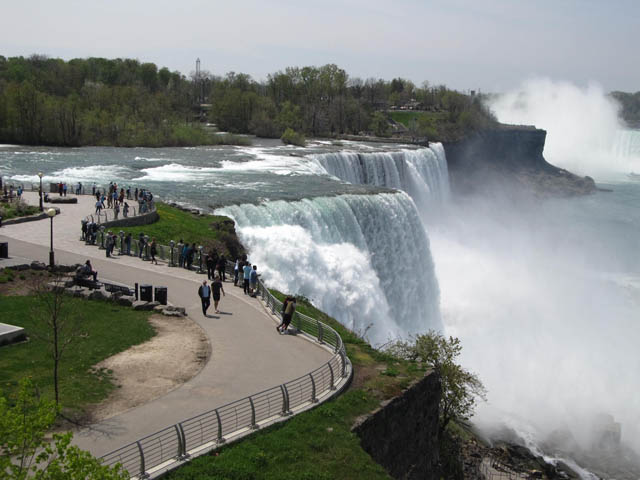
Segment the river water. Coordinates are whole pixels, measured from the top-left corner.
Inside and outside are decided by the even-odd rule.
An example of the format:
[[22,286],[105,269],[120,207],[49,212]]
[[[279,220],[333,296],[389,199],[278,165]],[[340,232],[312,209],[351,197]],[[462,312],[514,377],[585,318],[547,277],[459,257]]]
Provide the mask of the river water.
[[[620,133],[620,145],[608,152],[607,162],[625,166],[630,172],[602,169],[596,177],[599,187],[611,190],[584,197],[560,199],[513,198],[498,191],[489,196],[455,198],[450,195],[444,150],[437,144],[421,149],[393,145],[317,142],[304,149],[267,141],[252,147],[212,147],[157,149],[0,147],[0,174],[11,182],[37,182],[36,172],[43,171],[45,182],[58,181],[145,186],[163,199],[223,213],[235,218],[239,234],[267,283],[281,290],[302,294],[375,344],[433,328],[460,337],[464,345],[462,362],[480,376],[488,390],[488,403],[480,405],[476,421],[487,435],[513,437],[552,458],[572,456],[598,472],[609,468],[597,459],[640,450],[640,356],[638,348],[640,311],[640,181],[629,174],[636,162],[637,132]],[[602,432],[617,422],[621,427],[623,447],[602,444]]]

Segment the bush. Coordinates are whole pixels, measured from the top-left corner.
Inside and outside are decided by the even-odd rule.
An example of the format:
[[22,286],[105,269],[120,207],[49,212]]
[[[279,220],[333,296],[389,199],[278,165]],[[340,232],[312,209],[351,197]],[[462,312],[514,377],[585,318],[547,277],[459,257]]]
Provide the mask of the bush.
[[282,142],[286,144],[291,144],[303,147],[306,146],[306,141],[305,136],[301,133],[295,132],[292,128],[287,128],[283,134],[281,138]]

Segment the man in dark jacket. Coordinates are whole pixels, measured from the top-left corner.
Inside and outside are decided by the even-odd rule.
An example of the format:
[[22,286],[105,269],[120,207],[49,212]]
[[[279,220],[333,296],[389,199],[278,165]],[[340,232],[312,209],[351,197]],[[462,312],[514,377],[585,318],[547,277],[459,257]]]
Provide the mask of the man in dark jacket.
[[202,303],[202,307],[203,315],[206,316],[207,309],[209,308],[211,300],[211,289],[208,284],[207,286],[207,282],[208,281],[204,280],[198,290],[198,295],[200,298]]

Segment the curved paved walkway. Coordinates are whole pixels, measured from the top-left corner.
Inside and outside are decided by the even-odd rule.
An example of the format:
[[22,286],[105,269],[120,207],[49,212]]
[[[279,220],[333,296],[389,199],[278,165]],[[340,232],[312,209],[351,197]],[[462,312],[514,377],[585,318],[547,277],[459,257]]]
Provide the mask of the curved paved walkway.
[[[300,337],[276,334],[274,327],[274,317],[267,313],[259,300],[246,296],[230,282],[225,283],[226,296],[221,301],[221,314],[206,318],[202,315],[197,289],[204,276],[178,268],[170,268],[165,265],[153,265],[133,257],[118,257],[106,258],[104,251],[78,240],[80,235],[80,220],[93,210],[93,196],[80,196],[78,204],[59,204],[62,213],[54,218],[54,246],[56,263],[84,263],[88,257],[101,278],[117,281],[130,285],[136,282],[167,286],[169,302],[187,308],[187,314],[203,328],[211,343],[211,358],[198,375],[177,389],[149,403],[110,418],[77,433],[74,438],[75,443],[99,456],[160,429],[213,408],[301,376],[318,367],[332,357],[329,352]],[[42,220],[0,228],[0,241],[9,241],[9,254],[48,262],[50,235],[50,220]],[[27,200],[37,205],[37,195],[26,193]]]

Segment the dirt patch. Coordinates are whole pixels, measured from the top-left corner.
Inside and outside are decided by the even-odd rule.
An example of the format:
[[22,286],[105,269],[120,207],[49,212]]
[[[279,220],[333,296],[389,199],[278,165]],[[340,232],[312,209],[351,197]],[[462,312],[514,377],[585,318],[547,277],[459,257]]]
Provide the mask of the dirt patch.
[[104,360],[93,368],[98,371],[102,369],[111,372],[112,380],[118,387],[106,400],[88,409],[89,422],[98,422],[155,399],[168,393],[195,376],[206,363],[210,355],[210,345],[205,333],[197,324],[187,317],[167,317],[160,315],[150,316],[150,322],[158,333],[150,340]]
[[350,388],[355,389],[359,389],[363,388],[364,384],[370,380],[380,375],[380,366],[375,364],[374,365],[354,366],[354,373]]

